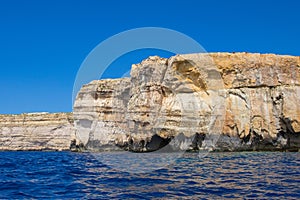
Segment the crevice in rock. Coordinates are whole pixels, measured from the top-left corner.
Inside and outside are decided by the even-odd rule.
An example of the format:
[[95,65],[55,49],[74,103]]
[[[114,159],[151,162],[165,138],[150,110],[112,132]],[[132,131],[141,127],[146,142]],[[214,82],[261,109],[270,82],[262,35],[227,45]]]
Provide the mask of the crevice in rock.
[[[247,108],[249,109],[249,103],[246,98],[246,97],[242,95],[246,95],[245,94],[241,89],[242,88],[235,90],[229,90],[229,94],[234,95],[238,97],[244,101]],[[240,92],[237,92],[238,91]]]
[[192,139],[192,144],[191,146],[192,150],[196,151],[200,149],[202,145],[202,141],[203,142],[205,138],[205,134],[203,133],[196,133],[194,136],[193,141]]
[[280,118],[280,121],[282,129],[277,135],[278,135],[278,138],[281,137],[285,139],[286,140],[286,144],[284,145],[283,143],[283,147],[285,150],[292,151],[298,151],[298,149],[300,145],[300,132],[295,132],[295,131],[292,126],[292,121],[288,118]]
[[156,134],[152,136],[149,142],[147,142],[146,147],[147,151],[151,152],[152,151],[156,151],[164,147],[170,143],[172,139],[172,137],[168,138],[163,138]]

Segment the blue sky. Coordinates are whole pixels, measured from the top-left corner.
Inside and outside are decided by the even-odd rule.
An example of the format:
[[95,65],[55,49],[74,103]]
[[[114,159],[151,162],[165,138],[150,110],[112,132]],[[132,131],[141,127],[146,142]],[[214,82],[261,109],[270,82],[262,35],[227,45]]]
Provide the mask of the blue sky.
[[[95,0],[25,0],[0,0],[0,91],[1,95],[0,102],[0,113],[16,113],[46,111],[51,112],[67,112],[72,111],[72,90],[77,71],[88,53],[102,41],[115,34],[129,29],[141,27],[162,27],[177,30],[195,39],[209,52],[236,52],[240,51],[281,54],[300,55],[300,16],[299,11],[300,5],[299,1],[271,1],[267,0],[263,1],[254,0],[248,1],[203,1],[199,0],[171,1],[153,0],[149,1]],[[146,50],[134,52],[122,57],[113,64],[123,71],[127,71],[132,63],[136,63],[153,54],[158,54],[162,56],[170,56],[168,52]],[[117,77],[113,70],[105,73],[105,77]]]

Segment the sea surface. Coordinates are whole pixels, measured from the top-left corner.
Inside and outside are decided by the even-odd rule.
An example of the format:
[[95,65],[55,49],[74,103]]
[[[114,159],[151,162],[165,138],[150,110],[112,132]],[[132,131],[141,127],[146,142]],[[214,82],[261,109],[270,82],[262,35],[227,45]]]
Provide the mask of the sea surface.
[[[162,165],[156,169],[145,170],[138,165],[148,166],[138,162],[134,165],[128,161],[128,156],[118,153],[100,153],[96,154],[64,152],[0,152],[0,199],[120,199],[224,199],[228,198],[247,199],[300,199],[300,153],[266,152],[213,153],[202,156],[196,153],[186,153],[179,156],[171,153],[161,154],[161,157],[166,157],[174,159],[167,165]],[[147,154],[149,162],[160,162],[156,154]],[[108,163],[110,159],[120,161],[118,166]],[[121,164],[122,169],[118,168]]]

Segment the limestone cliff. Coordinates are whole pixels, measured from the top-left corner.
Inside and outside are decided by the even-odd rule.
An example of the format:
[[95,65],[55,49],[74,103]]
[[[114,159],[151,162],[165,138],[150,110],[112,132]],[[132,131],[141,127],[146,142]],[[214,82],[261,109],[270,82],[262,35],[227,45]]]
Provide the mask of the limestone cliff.
[[0,115],[0,150],[70,150],[71,141],[75,139],[75,130],[73,126],[73,117],[71,113],[56,113],[52,114],[44,113],[33,113],[31,114],[27,114],[15,115]]
[[138,64],[132,66],[130,78],[126,78],[111,80],[96,80],[82,87],[77,97],[74,107],[74,116],[77,140],[81,142],[90,150],[99,150],[124,149],[134,151],[153,151],[163,147],[174,150],[178,149],[187,150],[218,150],[222,151],[243,150],[298,150],[300,146],[300,107],[300,57],[265,54],[235,53],[210,53],[205,54],[178,55],[168,59],[156,57],[151,57]]
[[0,150],[66,150],[75,149],[83,146],[88,150],[127,150],[139,152],[162,150],[204,150],[227,151],[252,150],[283,150],[298,151],[300,147],[300,57],[269,54],[232,53],[211,53],[205,54],[178,55],[167,59],[154,56],[132,66],[130,78],[96,80],[82,87],[76,98],[73,113],[39,113],[15,115],[0,115]]

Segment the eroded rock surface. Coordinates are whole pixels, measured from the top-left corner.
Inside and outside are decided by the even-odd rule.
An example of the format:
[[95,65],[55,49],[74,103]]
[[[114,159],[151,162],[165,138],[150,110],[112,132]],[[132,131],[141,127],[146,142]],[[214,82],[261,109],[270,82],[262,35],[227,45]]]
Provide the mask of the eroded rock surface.
[[56,113],[52,114],[46,113],[34,113],[30,114],[10,115],[0,115],[0,150],[70,150],[71,141],[75,139],[75,130],[73,124],[73,117],[72,113]]
[[269,54],[231,53],[211,53],[205,54],[179,55],[167,59],[154,56],[132,66],[130,78],[96,80],[82,87],[76,98],[73,113],[43,113],[12,115],[0,115],[0,150],[77,150],[85,147],[88,151],[125,150],[138,152],[184,150],[200,150],[229,151],[252,150],[281,150],[298,151],[300,147],[300,57]]
[[131,78],[94,81],[84,86],[78,94],[74,108],[74,114],[78,141],[82,142],[88,149],[99,150],[123,149],[140,152],[153,151],[164,147],[173,150],[214,150],[218,151],[249,150],[297,150],[300,146],[300,120],[299,115],[300,95],[300,57],[265,54],[233,53],[211,53],[205,54],[177,55],[168,59],[156,57],[150,57],[141,63],[132,66]]

